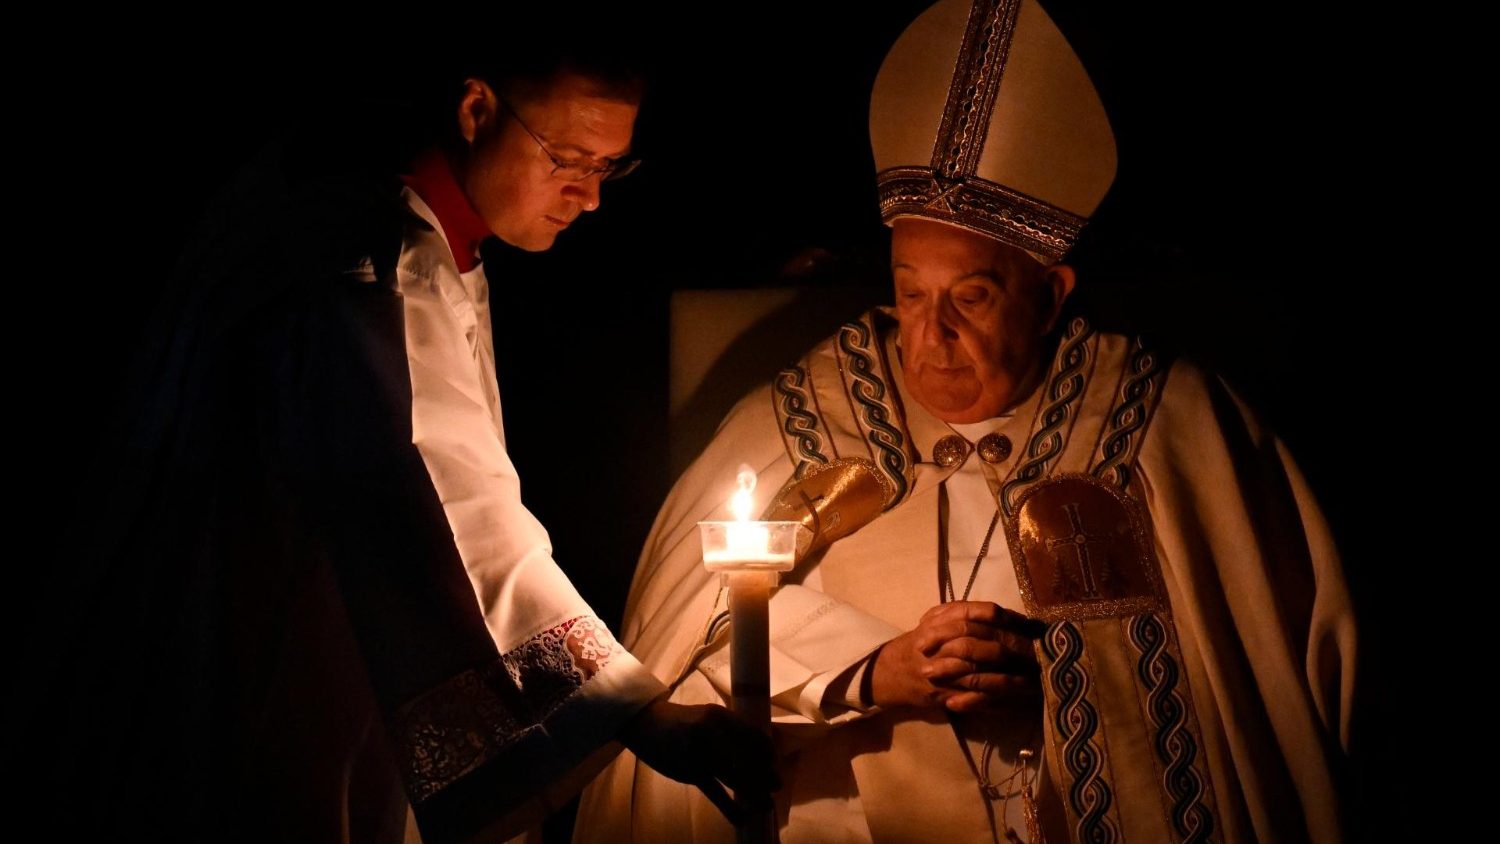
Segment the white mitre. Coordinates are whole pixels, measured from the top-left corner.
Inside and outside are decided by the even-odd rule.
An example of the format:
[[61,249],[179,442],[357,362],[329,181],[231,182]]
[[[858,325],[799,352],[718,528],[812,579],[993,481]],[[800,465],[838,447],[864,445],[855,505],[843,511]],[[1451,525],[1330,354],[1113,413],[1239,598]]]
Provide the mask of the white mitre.
[[1114,140],[1104,108],[1083,66],[1054,23],[1034,0],[942,0],[915,20],[898,39],[882,65],[872,96],[870,126],[882,216],[887,224],[904,217],[921,217],[960,226],[1025,250],[1049,264],[1064,256],[1109,188],[1117,166]]

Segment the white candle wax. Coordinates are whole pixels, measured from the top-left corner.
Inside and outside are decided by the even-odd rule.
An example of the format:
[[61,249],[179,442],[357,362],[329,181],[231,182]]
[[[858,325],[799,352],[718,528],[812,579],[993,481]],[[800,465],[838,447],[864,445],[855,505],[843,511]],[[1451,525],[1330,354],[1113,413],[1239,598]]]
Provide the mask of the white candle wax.
[[[731,703],[734,711],[769,735],[770,729],[769,672],[769,596],[781,571],[790,571],[795,565],[796,534],[800,523],[752,521],[748,518],[752,505],[750,493],[755,483],[755,473],[742,466],[737,482],[739,487],[730,504],[736,521],[699,522],[704,566],[710,571],[721,572],[728,589],[731,642]],[[754,813],[737,830],[738,844],[768,844],[776,839],[774,808]]]

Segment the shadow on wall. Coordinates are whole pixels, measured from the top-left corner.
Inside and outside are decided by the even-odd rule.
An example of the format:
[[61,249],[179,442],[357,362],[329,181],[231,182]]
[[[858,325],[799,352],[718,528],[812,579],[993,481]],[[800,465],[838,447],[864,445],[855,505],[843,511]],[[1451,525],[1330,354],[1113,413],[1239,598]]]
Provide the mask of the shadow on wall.
[[890,302],[889,287],[833,288],[769,288],[738,290],[678,290],[671,297],[670,378],[670,435],[669,458],[672,478],[678,476],[707,444],[722,419],[745,394],[770,380],[777,372],[802,356],[808,349],[869,308]]

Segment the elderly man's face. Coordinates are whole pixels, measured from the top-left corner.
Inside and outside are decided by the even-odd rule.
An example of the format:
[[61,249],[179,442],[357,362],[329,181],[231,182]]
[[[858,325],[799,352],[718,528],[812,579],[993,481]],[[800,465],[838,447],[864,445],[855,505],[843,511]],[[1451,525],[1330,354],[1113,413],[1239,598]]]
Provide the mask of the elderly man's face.
[[601,174],[570,182],[552,172],[556,168],[548,151],[559,160],[602,164],[628,153],[638,104],[602,95],[596,83],[585,77],[564,72],[538,95],[511,102],[512,113],[486,83],[471,79],[459,111],[460,130],[469,147],[459,178],[469,201],[498,238],[527,251],[542,251],[551,247],[557,235],[582,213],[599,207]]
[[925,408],[944,421],[956,423],[975,422],[997,416],[1027,396],[1038,380],[1043,342],[1074,282],[1073,270],[1061,264],[1046,270],[1023,251],[957,227],[927,220],[901,219],[893,224],[892,261],[903,370],[908,389]]

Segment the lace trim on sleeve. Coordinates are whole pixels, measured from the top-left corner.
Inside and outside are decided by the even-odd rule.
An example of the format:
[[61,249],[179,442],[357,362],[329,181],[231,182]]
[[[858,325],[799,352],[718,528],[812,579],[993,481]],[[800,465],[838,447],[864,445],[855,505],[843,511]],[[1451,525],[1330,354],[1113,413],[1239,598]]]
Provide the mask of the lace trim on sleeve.
[[463,672],[405,705],[396,715],[394,730],[402,757],[402,771],[411,800],[418,804],[482,765],[541,724],[555,709],[624,651],[603,623],[592,617],[582,616],[565,621],[540,633],[488,665]]

